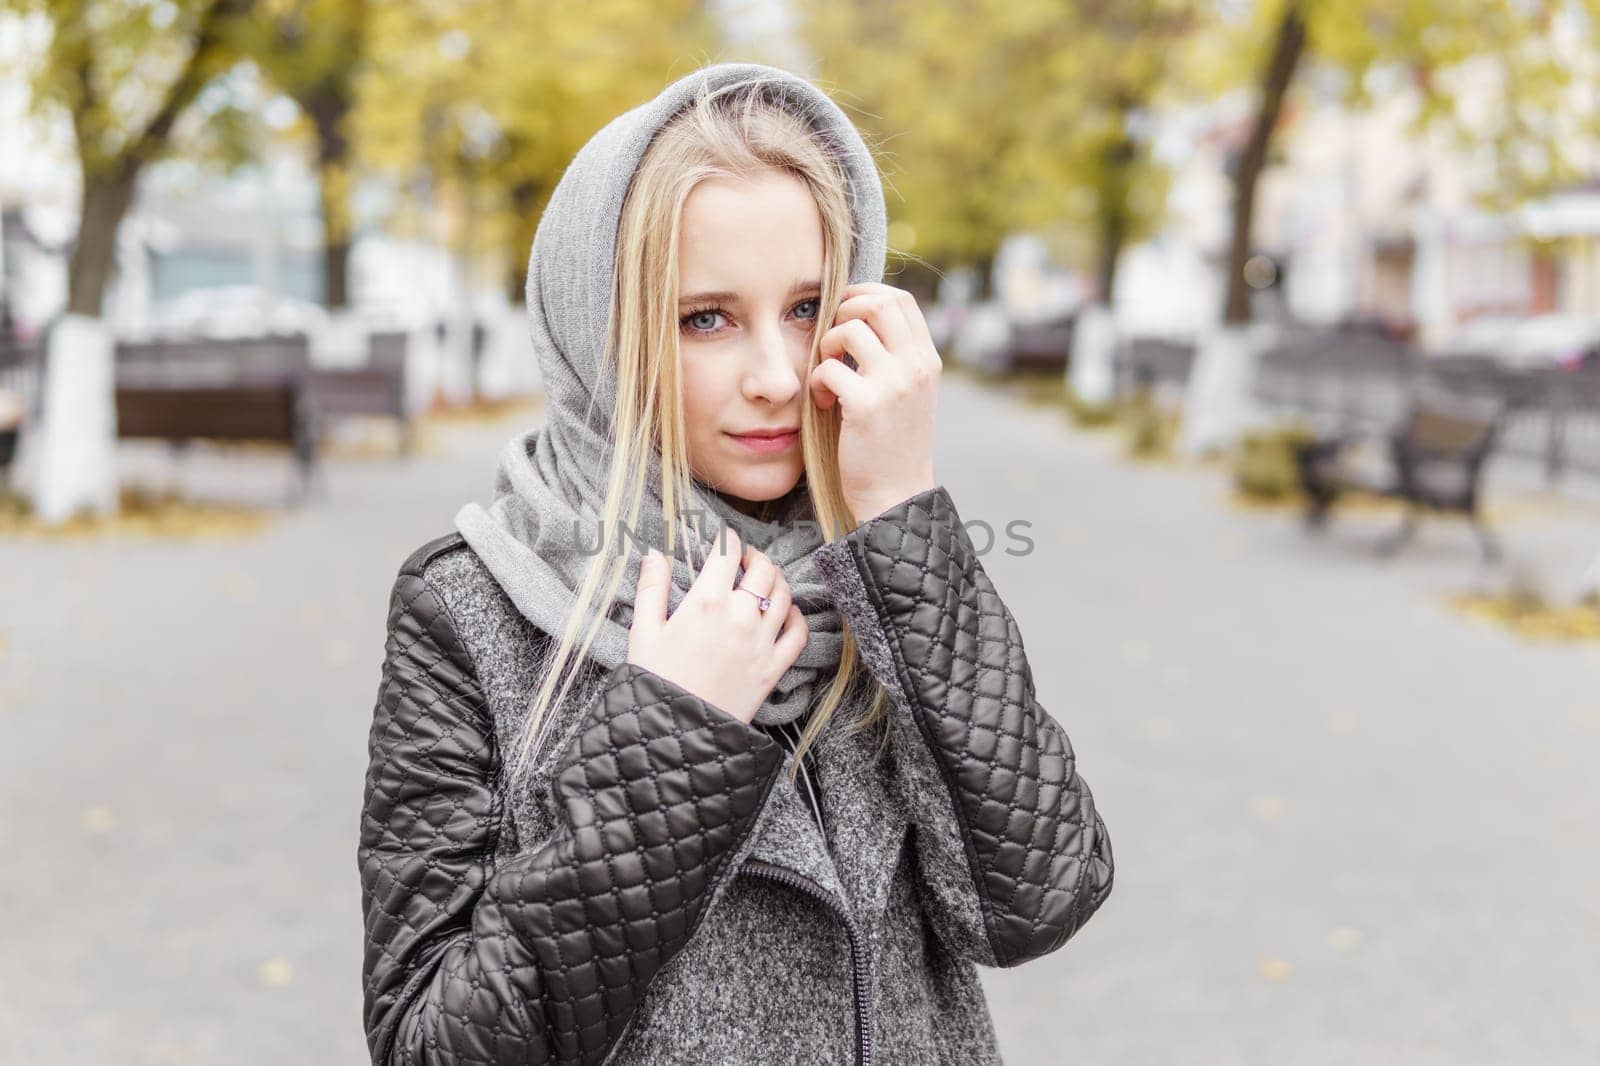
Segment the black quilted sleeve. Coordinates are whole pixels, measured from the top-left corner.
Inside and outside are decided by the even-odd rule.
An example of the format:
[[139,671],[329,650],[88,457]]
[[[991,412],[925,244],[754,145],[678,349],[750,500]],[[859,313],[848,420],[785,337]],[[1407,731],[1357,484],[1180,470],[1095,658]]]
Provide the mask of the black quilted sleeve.
[[619,1037],[653,975],[687,943],[780,770],[783,755],[778,742],[648,670],[624,662],[612,670],[552,773],[552,799],[563,816],[552,839],[493,866],[501,815],[495,735],[472,664],[442,601],[419,573],[402,570],[392,594],[386,652],[371,730],[358,853],[364,920],[364,1027],[374,1064],[598,1064]]
[[955,951],[985,965],[1013,966],[1052,952],[1064,944],[1108,898],[1114,865],[1106,829],[1087,784],[1078,773],[1068,735],[1036,699],[1031,670],[1018,627],[985,571],[946,488],[937,486],[902,502],[819,549],[818,562],[869,668],[895,699],[891,733],[895,780],[912,817],[921,886],[934,923]]

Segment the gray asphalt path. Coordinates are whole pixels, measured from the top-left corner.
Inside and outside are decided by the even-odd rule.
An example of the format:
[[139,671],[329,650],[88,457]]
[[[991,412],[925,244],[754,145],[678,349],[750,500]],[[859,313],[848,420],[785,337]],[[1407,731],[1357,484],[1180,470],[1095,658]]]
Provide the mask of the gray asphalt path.
[[[1375,563],[1365,549],[1388,519],[1355,514],[1322,540],[1304,538],[1290,515],[1232,508],[1220,470],[1124,463],[1112,437],[1069,431],[1057,417],[951,373],[941,398],[937,470],[968,522],[986,521],[1000,536],[984,564],[1021,624],[1041,701],[1066,727],[1112,833],[1118,881],[1108,905],[1056,956],[985,976],[1009,1064],[1591,1064],[1600,1059],[1599,783],[1588,769],[1600,744],[1600,645],[1537,647],[1447,609],[1442,599],[1482,578],[1468,531],[1440,524],[1401,559]],[[518,424],[453,429],[437,452],[405,463],[349,458],[328,464],[328,496],[245,540],[0,544],[0,914],[0,1063],[361,1063],[359,897],[353,850],[389,585],[407,552],[448,529],[461,502],[489,497],[495,453]],[[1508,506],[1504,532],[1512,552],[1566,582],[1600,543],[1600,511],[1525,500]],[[182,472],[189,491],[277,503],[287,476],[278,457],[200,454]],[[129,452],[130,467],[165,474],[165,454]],[[1016,520],[1033,549],[1010,556]]]

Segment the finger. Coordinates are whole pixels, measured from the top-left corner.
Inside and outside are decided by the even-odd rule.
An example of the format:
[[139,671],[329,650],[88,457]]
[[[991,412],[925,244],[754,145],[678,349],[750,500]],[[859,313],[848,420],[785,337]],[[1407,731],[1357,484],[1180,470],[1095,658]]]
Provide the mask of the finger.
[[779,654],[786,670],[797,659],[808,642],[809,628],[804,615],[797,606],[790,606],[783,631],[774,644],[774,648]]
[[883,367],[892,358],[881,339],[870,324],[861,318],[854,318],[842,322],[825,332],[819,342],[821,360],[842,359],[846,353],[854,357],[861,372],[870,374],[874,367]]
[[891,289],[886,292],[873,291],[843,300],[835,316],[835,327],[853,319],[866,322],[887,352],[910,352],[916,350],[919,346],[897,291]]
[[791,586],[779,569],[776,581],[768,594],[771,601],[769,608],[762,616],[762,631],[768,640],[776,642],[782,627],[788,619],[790,609],[793,604]]
[[937,346],[934,342],[922,308],[913,294],[905,290],[896,290],[902,312],[913,332],[917,336],[920,345],[925,347],[926,351],[937,354]]
[[817,363],[808,376],[808,388],[817,407],[824,410],[831,408],[837,400],[848,409],[855,403],[864,400],[867,387],[857,371],[852,370],[837,359],[830,359]]
[[742,542],[733,526],[724,524],[716,532],[709,550],[691,591],[699,591],[700,595],[725,595],[732,592],[737,569],[743,550]]
[[748,588],[763,595],[769,594],[780,572],[771,559],[754,546],[746,545],[742,558],[743,573],[738,577],[737,586]]
[[841,290],[840,297],[842,303],[856,297],[867,295],[881,296],[894,301],[909,301],[915,306],[915,297],[907,290],[883,283],[871,282],[860,282],[847,285]]
[[775,567],[757,551],[754,558],[750,554],[754,549],[746,547],[746,556],[748,562],[743,573],[739,575],[734,586],[735,599],[739,604],[739,617],[752,623],[757,622],[764,617],[760,604],[761,597],[767,597],[772,586]]
[[639,572],[634,601],[631,629],[647,633],[656,631],[663,625],[666,619],[671,571],[666,559],[652,547],[647,554],[641,556]]

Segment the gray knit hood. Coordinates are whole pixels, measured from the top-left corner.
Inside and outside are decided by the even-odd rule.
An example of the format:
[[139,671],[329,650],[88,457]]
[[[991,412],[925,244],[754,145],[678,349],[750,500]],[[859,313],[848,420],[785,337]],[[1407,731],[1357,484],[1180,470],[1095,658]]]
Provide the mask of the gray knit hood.
[[[855,235],[849,281],[882,281],[885,262],[886,219],[879,172],[860,134],[839,107],[809,81],[778,68],[750,63],[719,63],[702,68],[669,85],[657,97],[612,119],[576,154],[556,188],[537,228],[530,255],[526,291],[530,335],[546,389],[545,423],[513,437],[502,451],[495,478],[495,500],[487,507],[469,502],[456,514],[455,525],[523,615],[545,633],[561,633],[600,538],[616,382],[601,372],[614,275],[618,222],[632,177],[654,135],[699,92],[760,81],[786,106],[806,119],[836,147],[847,178]],[[843,642],[839,616],[811,554],[823,542],[804,489],[791,493],[780,516],[768,523],[743,514],[720,494],[698,483],[685,508],[694,520],[688,530],[692,560],[680,553],[674,560],[668,611],[679,605],[721,523],[734,526],[743,542],[759,548],[782,569],[810,630],[807,645],[757,714],[757,723],[787,722],[805,712],[817,688],[836,671]],[[625,660],[640,549],[624,536],[629,555],[617,599],[588,653],[608,669]],[[642,543],[664,548],[658,459],[650,461],[643,516],[631,526]]]

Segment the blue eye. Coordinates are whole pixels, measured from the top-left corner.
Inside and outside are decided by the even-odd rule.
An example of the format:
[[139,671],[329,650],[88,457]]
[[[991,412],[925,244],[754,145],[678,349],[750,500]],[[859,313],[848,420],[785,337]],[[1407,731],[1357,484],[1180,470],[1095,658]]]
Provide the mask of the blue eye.
[[691,311],[680,319],[680,327],[696,333],[708,333],[717,331],[714,324],[703,324],[708,318],[713,322],[723,313],[717,308],[699,308]]
[[[680,317],[680,329],[691,334],[709,335],[722,331],[716,323],[718,319],[725,317],[725,311],[721,307],[710,306],[692,309]],[[796,305],[793,311],[798,319],[809,322],[815,320],[820,312],[820,298],[810,298]]]

